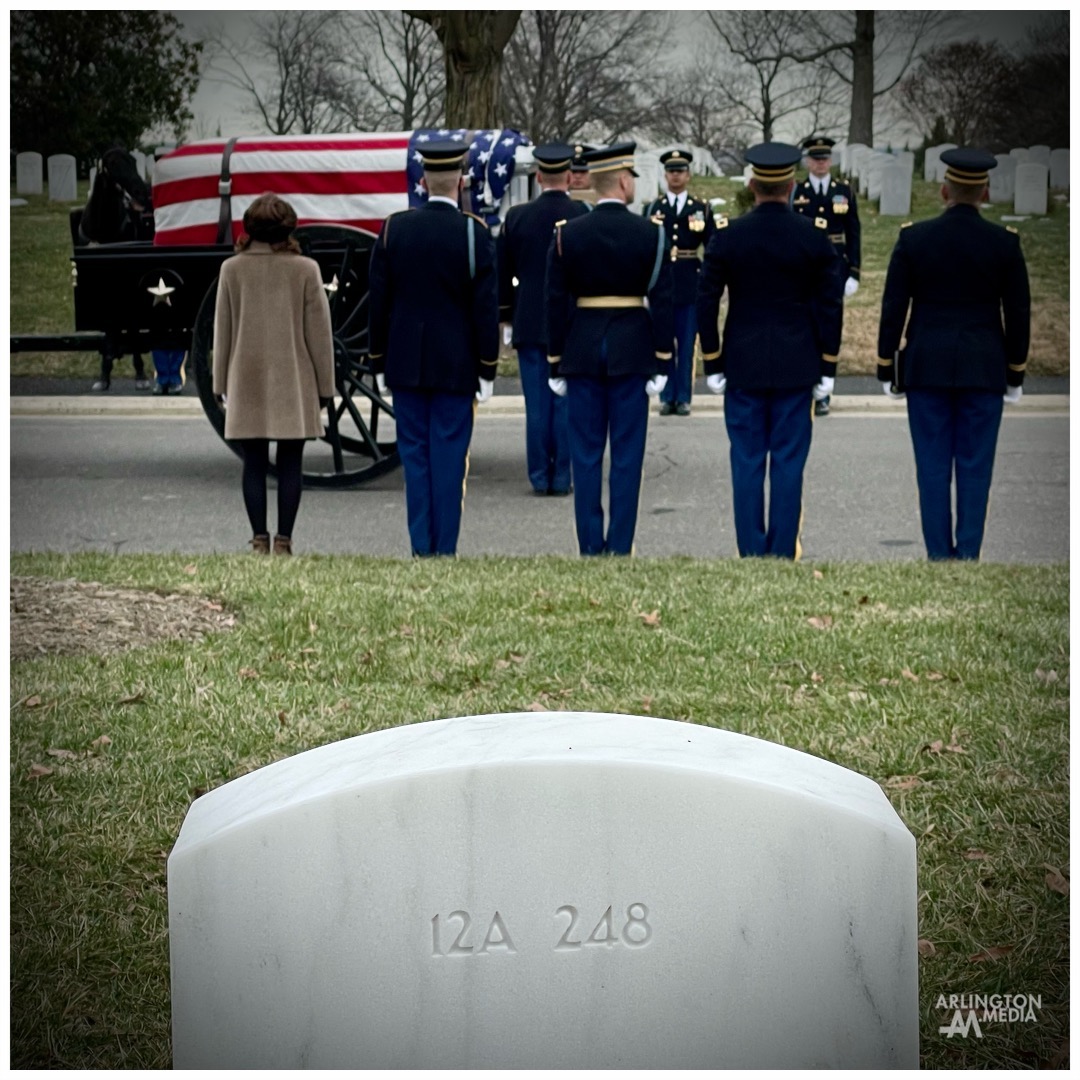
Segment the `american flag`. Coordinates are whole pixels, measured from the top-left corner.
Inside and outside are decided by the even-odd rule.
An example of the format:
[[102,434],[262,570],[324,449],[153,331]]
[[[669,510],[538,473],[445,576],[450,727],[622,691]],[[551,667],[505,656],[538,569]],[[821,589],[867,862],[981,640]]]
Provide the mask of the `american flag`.
[[[241,233],[243,213],[257,196],[272,190],[295,208],[300,223],[329,222],[351,225],[376,234],[388,215],[427,200],[419,182],[422,172],[417,146],[426,141],[457,138],[468,143],[471,209],[491,222],[497,221],[496,209],[513,175],[515,149],[530,140],[513,130],[466,131],[443,128],[391,133],[240,137],[234,143],[229,160],[232,241]],[[160,159],[154,167],[153,194],[156,245],[215,245],[221,206],[219,184],[226,139],[214,139],[183,145]]]

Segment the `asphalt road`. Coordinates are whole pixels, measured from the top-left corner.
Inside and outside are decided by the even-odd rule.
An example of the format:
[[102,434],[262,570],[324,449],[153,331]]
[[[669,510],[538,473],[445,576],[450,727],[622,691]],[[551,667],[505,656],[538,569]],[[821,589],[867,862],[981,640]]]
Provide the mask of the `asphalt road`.
[[[249,534],[240,492],[240,465],[203,417],[162,414],[135,416],[13,416],[10,422],[10,545],[12,551],[203,553],[244,551]],[[904,410],[839,412],[817,423],[806,476],[803,542],[806,559],[873,561],[923,559],[912,454]],[[726,436],[721,413],[701,411],[688,418],[651,416],[636,547],[639,557],[735,557]],[[1000,438],[983,559],[1027,564],[1069,559],[1069,421],[1066,412],[1026,411],[1007,408]],[[571,499],[534,497],[525,476],[523,415],[481,412],[474,432],[460,555],[577,554]],[[401,469],[360,488],[342,491],[306,490],[293,538],[297,552],[409,556]]]

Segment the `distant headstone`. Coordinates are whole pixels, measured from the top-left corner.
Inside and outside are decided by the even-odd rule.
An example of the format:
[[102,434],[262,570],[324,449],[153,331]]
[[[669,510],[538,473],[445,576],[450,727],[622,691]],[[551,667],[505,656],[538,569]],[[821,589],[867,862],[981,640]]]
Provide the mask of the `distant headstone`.
[[91,166],[89,173],[89,190],[92,191],[95,179],[97,174],[97,170],[96,166]]
[[1012,202],[1015,191],[1015,173],[1017,165],[1016,159],[1006,154],[999,154],[994,156],[998,163],[996,167],[990,170],[989,179],[990,199],[992,203]]
[[882,168],[880,176],[881,190],[879,212],[881,216],[909,216],[911,209],[912,183],[912,175],[904,163],[898,161],[893,164],[887,164]]
[[10,198],[10,207],[19,207],[28,205],[28,200],[21,198]]
[[858,143],[854,143],[847,146],[844,155],[844,160],[842,166],[845,175],[857,177],[858,173],[858,164],[861,159],[860,154],[867,149],[865,144]]
[[191,805],[167,866],[175,1068],[527,1069],[914,1068],[919,1064],[916,844],[879,787],[863,776],[791,749],[717,729],[653,718],[576,713],[522,714],[433,721],[355,737],[271,764],[208,793]]
[[897,156],[897,161],[904,167],[909,177],[913,179],[915,159],[915,155],[913,151],[907,150],[902,150]]
[[941,154],[948,150],[957,148],[957,144],[951,143],[943,143],[938,146],[938,155],[935,167],[935,174],[934,178],[935,182],[940,183],[944,181],[947,165],[941,159]]
[[1070,188],[1069,175],[1069,149],[1065,148],[1052,150],[1050,157],[1050,188],[1066,189]]
[[936,145],[926,148],[924,156],[924,181],[934,181],[936,178],[938,160],[940,156],[940,147]]
[[43,191],[43,161],[41,153],[30,151],[18,153],[16,160],[16,194],[21,195],[41,195]]
[[1032,214],[1045,215],[1047,210],[1048,167],[1042,164],[1028,162],[1017,165],[1016,172],[1014,203],[1014,214]]
[[874,153],[870,159],[867,168],[867,197],[872,200],[880,199],[881,194],[881,181],[882,171],[885,167],[895,163],[895,159],[889,153]]
[[149,178],[147,167],[147,160],[145,155],[139,150],[135,150],[131,152],[138,175],[145,180]]
[[48,187],[48,196],[50,201],[58,201],[71,202],[78,198],[77,185],[76,158],[72,155],[60,154],[50,156],[47,161]]
[[658,158],[653,155],[643,153],[635,156],[635,171],[640,175],[635,184],[635,200],[632,206],[640,211],[660,193],[660,181],[662,170]]
[[1030,158],[1030,151],[1026,148],[1012,148],[1009,152],[1010,156],[1017,160],[1018,164],[1028,161]]
[[1050,162],[1051,148],[1047,145],[1042,144],[1029,147],[1029,154],[1028,161],[1045,165],[1049,170]]

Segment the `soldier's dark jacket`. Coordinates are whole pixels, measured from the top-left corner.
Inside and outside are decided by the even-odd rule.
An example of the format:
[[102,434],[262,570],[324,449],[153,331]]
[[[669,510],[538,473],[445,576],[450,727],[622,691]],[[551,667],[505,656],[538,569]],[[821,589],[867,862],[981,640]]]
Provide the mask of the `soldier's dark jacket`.
[[[459,394],[475,393],[478,378],[495,379],[499,351],[498,306],[494,243],[484,223],[444,202],[430,202],[422,207],[393,214],[385,222],[371,254],[369,292],[370,355],[375,372],[384,373],[390,389],[420,389]],[[470,268],[468,221],[472,220],[474,259]]]
[[[844,265],[824,232],[782,203],[766,201],[718,230],[706,250],[698,291],[699,334],[706,375],[724,373],[731,388],[749,390],[793,390],[813,386],[823,375],[834,376],[842,331]],[[722,351],[717,323],[720,300],[726,286],[729,296]]]
[[681,213],[677,213],[665,194],[651,203],[643,212],[644,216],[665,228],[667,254],[673,265],[673,301],[675,305],[691,304],[696,302],[697,280],[701,264],[700,251],[709,241],[716,229],[711,207],[706,203],[688,195]]
[[902,227],[890,261],[883,298],[878,345],[878,378],[896,381],[893,359],[906,335],[906,345],[900,354],[900,384],[907,388],[949,388],[997,391],[1023,384],[1030,333],[1030,296],[1028,276],[1017,233],[983,219],[975,206],[960,204],[948,208],[936,218]]
[[[583,203],[572,200],[566,192],[546,191],[527,203],[510,208],[496,243],[499,283],[500,321],[513,323],[513,343],[514,347],[546,347],[547,337],[545,301],[545,283],[548,251],[556,223],[587,214],[590,209]],[[515,277],[519,280],[516,289],[512,282]]]
[[[557,227],[548,254],[548,352],[553,375],[614,376],[668,372],[673,350],[672,279],[670,258],[665,257],[664,231],[616,202],[603,202],[586,214]],[[601,343],[607,339],[607,357],[601,357]],[[648,296],[648,309],[639,303]]]
[[824,196],[816,194],[810,178],[796,185],[793,194],[792,206],[797,212],[813,221],[824,220],[826,233],[846,262],[848,276],[859,279],[861,263],[861,227],[859,222],[856,193],[851,186],[830,177],[829,186]]

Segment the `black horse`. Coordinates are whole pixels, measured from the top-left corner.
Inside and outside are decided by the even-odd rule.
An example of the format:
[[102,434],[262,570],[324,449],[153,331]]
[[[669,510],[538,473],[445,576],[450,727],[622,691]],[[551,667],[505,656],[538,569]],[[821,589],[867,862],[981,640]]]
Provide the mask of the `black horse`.
[[[112,147],[102,156],[87,203],[83,209],[72,213],[72,234],[75,245],[98,244],[152,240],[154,233],[151,188],[139,174],[133,156],[120,147]],[[120,354],[115,355],[110,343],[102,353],[100,379],[93,384],[92,390],[104,391],[109,389],[113,362]],[[137,389],[148,389],[149,385],[141,353],[133,352],[133,361]],[[115,335],[109,335],[109,341],[119,340],[120,326]]]

